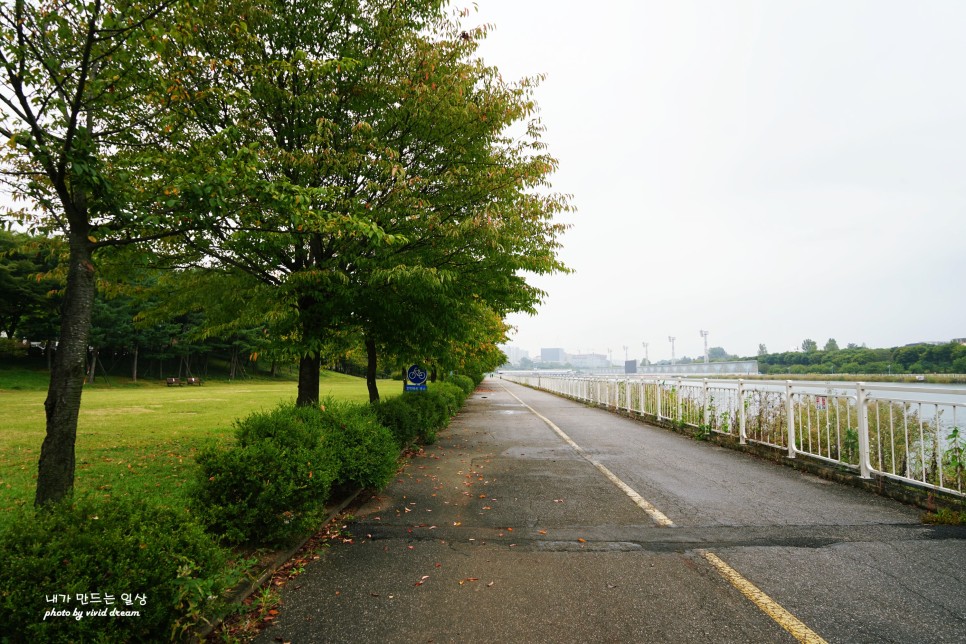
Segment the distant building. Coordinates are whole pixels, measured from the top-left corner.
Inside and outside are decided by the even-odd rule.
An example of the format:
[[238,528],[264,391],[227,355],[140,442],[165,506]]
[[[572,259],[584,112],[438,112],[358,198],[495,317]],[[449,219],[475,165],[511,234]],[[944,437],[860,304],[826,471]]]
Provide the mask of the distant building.
[[966,345],[966,337],[962,338],[955,338],[951,340],[951,342],[956,343],[963,345]]
[[523,359],[529,359],[529,354],[526,350],[513,346],[502,346],[501,349],[507,357],[509,363],[513,365],[519,365]]
[[567,354],[563,348],[541,348],[541,363],[558,364],[565,364],[567,361]]
[[575,369],[599,369],[611,366],[606,356],[602,354],[588,353],[590,354],[576,354],[567,356],[569,362]]

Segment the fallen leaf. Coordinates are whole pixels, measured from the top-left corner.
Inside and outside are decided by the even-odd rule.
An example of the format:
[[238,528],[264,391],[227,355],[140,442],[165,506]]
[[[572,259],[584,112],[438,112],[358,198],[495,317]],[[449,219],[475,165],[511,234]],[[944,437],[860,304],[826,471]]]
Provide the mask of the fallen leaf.
[[461,579],[459,582],[460,586],[467,582],[474,582],[479,580],[479,578],[472,577],[468,577],[468,578]]
[[540,530],[538,533],[541,535],[546,535],[547,533],[547,531],[545,530]]
[[586,540],[582,538],[578,538],[577,541],[580,543],[586,543]]

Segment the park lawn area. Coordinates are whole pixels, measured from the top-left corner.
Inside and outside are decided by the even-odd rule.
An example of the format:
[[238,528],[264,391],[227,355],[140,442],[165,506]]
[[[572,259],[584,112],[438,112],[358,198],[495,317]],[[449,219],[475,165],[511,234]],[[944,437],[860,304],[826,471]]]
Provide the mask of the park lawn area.
[[[234,421],[255,411],[270,410],[281,402],[295,400],[298,385],[293,381],[250,380],[230,382],[207,381],[203,386],[168,387],[157,383],[87,387],[83,393],[76,446],[75,492],[111,496],[149,496],[162,505],[184,507],[184,487],[195,471],[194,455],[207,444],[231,441]],[[0,389],[0,527],[18,506],[33,504],[38,459],[45,433],[44,400],[47,392],[33,388],[26,390]],[[321,396],[364,402],[369,399],[364,379],[324,371],[320,385]],[[379,381],[380,393],[383,397],[394,395],[403,389],[400,382]]]

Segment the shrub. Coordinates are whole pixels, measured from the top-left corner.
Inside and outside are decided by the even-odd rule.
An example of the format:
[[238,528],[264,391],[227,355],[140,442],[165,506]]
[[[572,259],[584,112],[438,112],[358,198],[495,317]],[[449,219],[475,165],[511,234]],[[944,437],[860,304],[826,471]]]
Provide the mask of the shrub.
[[472,394],[476,387],[476,383],[468,376],[457,374],[449,378],[449,381],[461,388],[466,396],[468,396]]
[[29,345],[24,344],[23,342],[14,338],[8,338],[4,337],[0,339],[0,358],[11,359],[19,359],[27,356]]
[[319,517],[328,499],[331,486],[340,473],[340,461],[323,439],[322,417],[320,409],[282,405],[271,412],[253,414],[236,424],[236,444],[226,449],[207,448],[198,455],[199,473],[191,492],[194,507],[209,528],[229,543],[282,544],[309,533],[317,526]]
[[[227,554],[187,514],[137,501],[83,498],[34,510],[25,510],[0,536],[0,622],[11,641],[54,642],[96,641],[158,641],[186,637],[186,629],[198,620],[201,609],[210,610],[224,590],[237,580],[226,569]],[[45,616],[46,611],[79,611],[83,617]],[[98,592],[101,602],[83,605],[77,594],[91,596]],[[110,616],[111,611],[138,611],[139,615],[124,617]],[[85,615],[85,610],[106,610],[105,616]]]
[[[449,417],[452,417],[462,406],[467,396],[466,392],[458,385],[447,381],[434,384],[434,391],[445,400],[446,409]],[[447,417],[447,425],[449,419]]]
[[425,392],[411,392],[405,393],[401,396],[412,409],[418,425],[418,440],[425,444],[431,444],[435,442],[436,432],[444,427],[448,420],[449,416],[438,397],[434,395],[431,389]]
[[410,445],[420,436],[420,421],[417,408],[410,404],[406,396],[397,396],[387,400],[381,401],[373,407],[379,422],[390,430],[400,450],[404,449]]
[[325,444],[339,461],[337,483],[347,486],[379,489],[385,486],[395,474],[400,448],[390,430],[380,422],[375,410],[369,405],[350,403],[328,399],[323,402],[320,418],[325,435]]

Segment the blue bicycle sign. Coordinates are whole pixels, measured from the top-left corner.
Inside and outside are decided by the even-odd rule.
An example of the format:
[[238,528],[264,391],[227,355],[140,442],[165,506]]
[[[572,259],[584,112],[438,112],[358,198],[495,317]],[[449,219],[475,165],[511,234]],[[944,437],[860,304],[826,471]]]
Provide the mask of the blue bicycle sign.
[[407,378],[412,384],[421,385],[425,383],[427,379],[427,371],[422,368],[418,365],[411,365],[407,371]]

